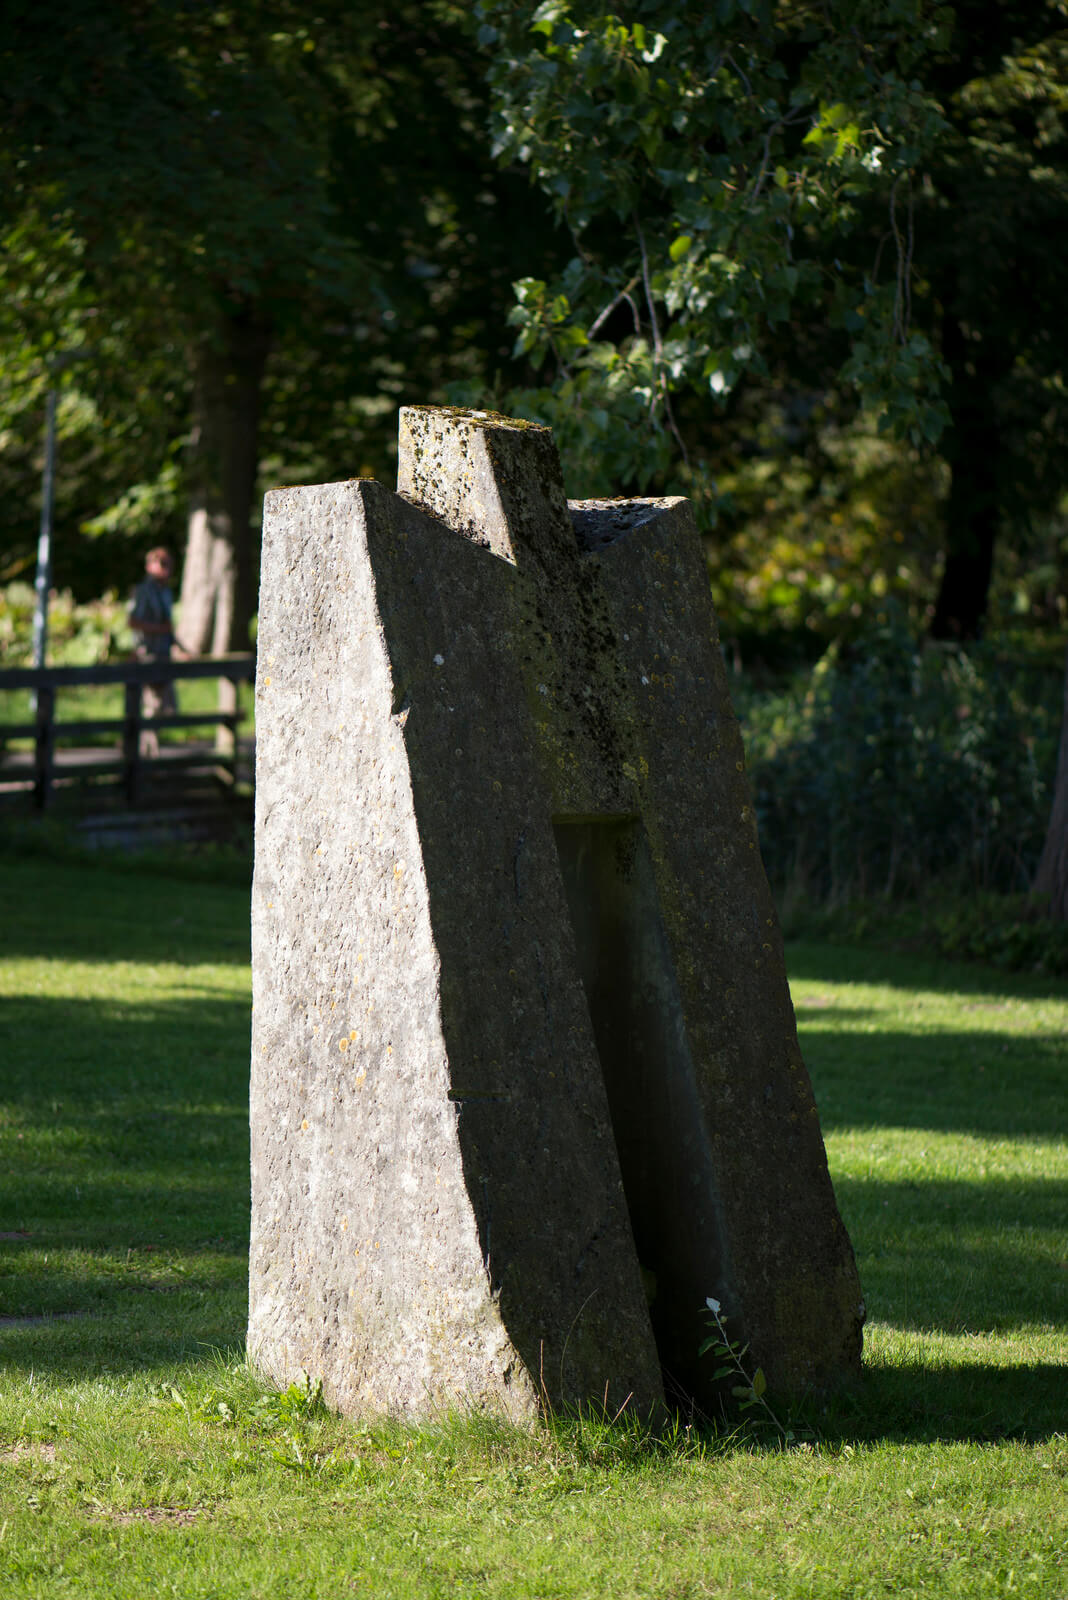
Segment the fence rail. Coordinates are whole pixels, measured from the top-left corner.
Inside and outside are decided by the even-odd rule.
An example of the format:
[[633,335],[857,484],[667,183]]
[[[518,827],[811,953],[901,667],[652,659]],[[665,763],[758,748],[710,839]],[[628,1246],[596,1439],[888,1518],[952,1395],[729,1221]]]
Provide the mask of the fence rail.
[[[185,661],[108,663],[86,667],[17,668],[0,670],[0,692],[30,690],[36,699],[32,721],[0,723],[0,750],[8,739],[33,738],[32,764],[0,760],[0,782],[32,778],[33,807],[41,812],[49,807],[58,779],[65,784],[111,777],[131,809],[136,808],[148,775],[177,779],[181,771],[210,764],[224,783],[234,784],[236,742],[242,718],[236,699],[236,684],[254,679],[255,659],[250,653]],[[234,706],[210,711],[145,718],[141,710],[144,685],[212,678],[233,684]],[[111,686],[124,686],[124,713],[121,717],[56,720],[57,689]],[[171,748],[164,753],[142,752],[142,734],[201,726],[223,734],[229,747],[216,748],[208,755]],[[66,751],[66,760],[57,746],[112,733],[118,738],[116,751],[96,750]]]

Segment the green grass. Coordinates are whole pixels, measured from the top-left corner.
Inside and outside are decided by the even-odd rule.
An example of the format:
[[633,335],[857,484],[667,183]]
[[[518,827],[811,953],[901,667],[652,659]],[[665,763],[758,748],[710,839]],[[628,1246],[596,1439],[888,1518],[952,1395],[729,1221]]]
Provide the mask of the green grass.
[[1064,1143],[1068,997],[1054,982],[807,942],[790,950],[794,992],[840,1202],[857,1251],[870,1316],[863,1388],[795,1420],[801,1444],[783,1451],[769,1438],[729,1427],[653,1441],[629,1429],[566,1423],[524,1432],[473,1417],[422,1429],[340,1421],[302,1392],[272,1397],[242,1362],[247,1234],[247,890],[35,859],[0,863],[0,1234],[0,1304],[0,1594],[199,1597],[472,1596],[827,1597],[1068,1595],[1068,1263],[1068,1159]]

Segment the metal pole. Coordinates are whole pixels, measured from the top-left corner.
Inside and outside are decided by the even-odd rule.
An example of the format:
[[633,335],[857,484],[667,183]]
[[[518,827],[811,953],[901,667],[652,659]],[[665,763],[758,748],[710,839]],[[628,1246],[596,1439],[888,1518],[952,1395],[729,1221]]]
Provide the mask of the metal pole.
[[40,527],[35,588],[35,608],[33,626],[33,660],[35,667],[44,667],[46,663],[48,624],[48,608],[51,583],[51,541],[53,520],[57,392],[53,387],[47,393],[45,457],[42,484]]

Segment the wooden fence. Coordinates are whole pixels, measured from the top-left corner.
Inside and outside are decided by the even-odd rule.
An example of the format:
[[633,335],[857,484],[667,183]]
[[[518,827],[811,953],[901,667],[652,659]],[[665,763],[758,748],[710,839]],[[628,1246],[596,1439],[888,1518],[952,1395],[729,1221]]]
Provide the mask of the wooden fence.
[[[53,800],[57,784],[72,785],[91,780],[109,785],[131,810],[137,807],[149,778],[166,778],[169,785],[180,788],[183,773],[210,765],[223,784],[233,785],[236,768],[236,748],[242,715],[237,705],[236,684],[254,679],[255,665],[251,653],[230,656],[166,662],[134,661],[85,667],[20,668],[0,670],[0,692],[29,689],[35,698],[35,713],[32,722],[0,723],[0,754],[7,740],[33,738],[32,761],[12,753],[0,758],[0,783],[31,790],[34,809],[44,812]],[[234,685],[233,708],[146,718],[142,714],[143,685],[211,677]],[[58,689],[123,684],[125,712],[121,718],[56,721],[56,697]],[[215,728],[215,748],[185,751],[179,746],[165,746],[156,753],[142,753],[142,733],[194,727]],[[116,747],[83,747],[86,738],[116,734]],[[83,749],[69,749],[81,741]]]

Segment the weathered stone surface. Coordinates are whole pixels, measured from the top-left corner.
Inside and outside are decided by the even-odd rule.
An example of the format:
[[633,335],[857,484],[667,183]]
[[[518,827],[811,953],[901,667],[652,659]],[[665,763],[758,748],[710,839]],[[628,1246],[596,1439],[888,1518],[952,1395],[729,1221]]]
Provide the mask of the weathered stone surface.
[[862,1312],[853,1256],[836,1209],[810,1086],[799,1052],[777,924],[759,857],[737,726],[731,714],[701,551],[686,501],[566,502],[550,434],[493,416],[415,408],[402,413],[399,494],[368,481],[275,491],[266,498],[259,637],[256,875],[253,902],[253,1214],[249,1339],[252,1355],[281,1382],[310,1371],[339,1407],[416,1413],[459,1402],[529,1414],[542,1401],[656,1408],[666,1388],[711,1402],[710,1363],[697,1360],[704,1297],[716,1295],[774,1384],[828,1383],[857,1369]]

